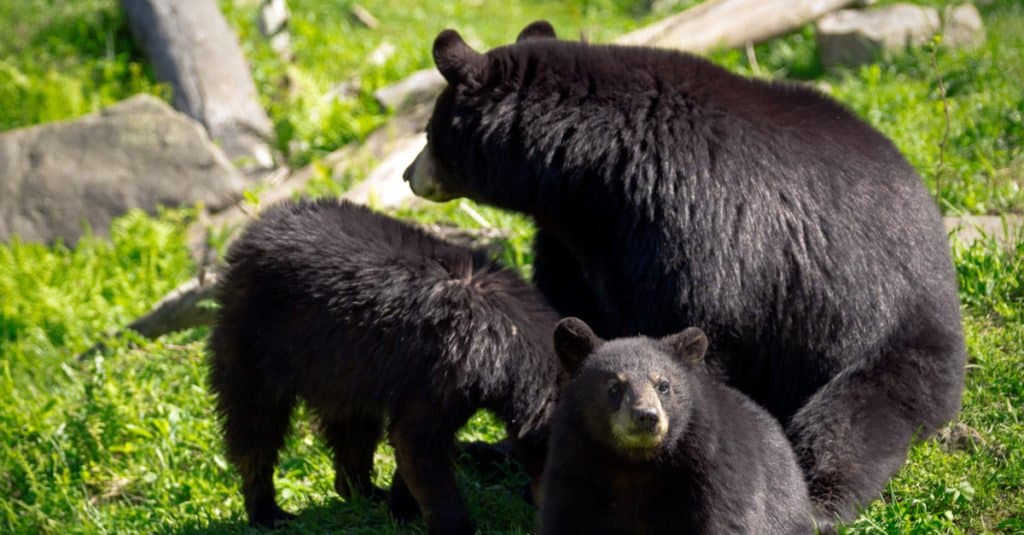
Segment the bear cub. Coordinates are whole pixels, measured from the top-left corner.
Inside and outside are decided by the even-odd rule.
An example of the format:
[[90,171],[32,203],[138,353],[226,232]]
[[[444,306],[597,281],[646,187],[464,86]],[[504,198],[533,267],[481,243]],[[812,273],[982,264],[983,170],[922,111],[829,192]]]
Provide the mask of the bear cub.
[[374,452],[386,429],[398,464],[391,490],[391,510],[401,521],[422,513],[431,533],[459,534],[475,532],[457,489],[451,461],[455,433],[480,408],[490,409],[504,421],[528,474],[539,481],[546,445],[547,421],[556,401],[561,370],[550,336],[558,318],[531,284],[486,258],[484,253],[442,241],[412,226],[346,202],[319,201],[281,204],[267,209],[231,246],[217,295],[221,306],[210,340],[210,383],[222,421],[228,457],[243,477],[242,491],[250,523],[271,528],[292,517],[277,505],[272,474],[298,399],[318,417],[326,443],[333,450],[337,492],[346,499],[354,493],[372,497],[384,494],[371,481]]
[[552,535],[566,533],[618,533],[801,534],[813,532],[812,512],[804,477],[778,422],[745,396],[715,380],[704,368],[702,360],[709,342],[701,330],[694,327],[660,339],[637,337],[603,341],[582,320],[567,317],[555,327],[554,345],[565,369],[575,377],[565,388],[551,423],[548,460],[542,481],[540,534]]

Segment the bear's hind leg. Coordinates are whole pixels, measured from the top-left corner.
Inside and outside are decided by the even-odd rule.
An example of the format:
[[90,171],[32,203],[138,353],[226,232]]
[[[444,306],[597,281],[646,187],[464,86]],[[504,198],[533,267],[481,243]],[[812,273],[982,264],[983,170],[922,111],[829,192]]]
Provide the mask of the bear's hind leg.
[[923,439],[954,417],[959,409],[964,377],[964,350],[959,335],[937,330],[926,337],[918,337],[902,344],[902,349],[886,351],[864,362],[842,371],[810,398],[791,420],[786,430],[807,480],[819,527],[824,532],[829,532],[836,520],[846,521],[855,517],[856,509],[878,497],[890,478],[904,464],[911,441]]
[[383,434],[383,422],[378,418],[354,416],[356,417],[323,420],[323,433],[328,446],[333,450],[335,474],[335,489],[342,498],[349,500],[354,494],[373,499],[384,499],[385,492],[372,484],[373,460],[376,447]]
[[280,393],[268,388],[260,388],[261,382],[258,378],[249,376],[244,378],[236,377],[214,384],[219,412],[223,415],[223,427],[227,456],[240,473],[243,481],[242,491],[250,524],[271,529],[295,517],[280,508],[276,502],[273,475],[278,456],[289,428],[292,413],[296,400],[294,395]]
[[394,519],[400,523],[407,523],[419,517],[420,513],[419,506],[398,470],[394,472],[388,500],[390,512]]
[[398,475],[418,504],[430,533],[436,535],[472,535],[475,530],[457,487],[452,461],[455,432],[471,417],[472,411],[465,407],[440,406],[433,401],[415,401],[405,403],[397,421],[393,421],[389,435],[395,450]]

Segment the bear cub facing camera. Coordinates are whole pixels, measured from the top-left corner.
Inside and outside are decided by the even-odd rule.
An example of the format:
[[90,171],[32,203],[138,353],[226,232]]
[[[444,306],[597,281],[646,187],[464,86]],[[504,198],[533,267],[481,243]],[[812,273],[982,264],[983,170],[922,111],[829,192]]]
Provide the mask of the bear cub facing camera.
[[660,339],[637,337],[603,341],[582,320],[567,317],[555,327],[554,345],[564,368],[575,377],[565,389],[551,425],[548,458],[542,482],[540,533],[550,535],[566,533],[697,533],[800,534],[813,532],[812,512],[804,478],[779,424],[766,412],[743,395],[711,378],[701,363],[709,342],[702,331],[694,327]]

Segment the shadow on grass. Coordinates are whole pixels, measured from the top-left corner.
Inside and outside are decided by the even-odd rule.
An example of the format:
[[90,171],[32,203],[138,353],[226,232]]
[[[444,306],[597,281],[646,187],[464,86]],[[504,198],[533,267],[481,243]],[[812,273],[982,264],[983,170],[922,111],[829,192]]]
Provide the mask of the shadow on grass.
[[[525,534],[533,531],[535,510],[523,498],[528,481],[520,465],[502,454],[507,452],[500,447],[494,448],[482,443],[462,443],[457,459],[457,477],[460,489],[480,533],[493,534]],[[199,519],[189,519],[175,530],[164,532],[175,535],[280,534],[305,534],[338,533],[349,535],[394,534],[420,534],[428,532],[421,519],[402,526],[390,517],[386,503],[359,497],[347,502],[333,495],[323,503],[310,505],[300,510],[289,510],[298,517],[281,528],[273,531],[251,528],[240,510],[233,519],[220,519],[209,522]]]
[[297,534],[340,533],[350,535],[426,533],[425,527],[421,521],[411,523],[406,526],[400,526],[389,515],[385,504],[362,499],[344,502],[337,498],[333,498],[327,503],[311,506],[296,512],[297,518],[277,530],[268,530],[253,528],[249,526],[243,515],[233,519],[218,520],[210,523],[199,521],[187,522],[171,533],[179,535],[271,534]]
[[[348,535],[407,534],[423,534],[428,532],[421,519],[401,526],[389,516],[386,504],[362,499],[347,503],[333,497],[328,503],[313,505],[296,512],[297,518],[275,531],[249,527],[244,515],[207,523],[199,519],[187,520],[175,530],[162,532],[175,535],[227,535],[244,534],[248,535],[271,534],[279,535],[335,533]],[[471,483],[462,487],[479,533],[492,534],[526,534],[532,532],[534,527],[533,509],[519,498],[515,489],[497,490],[493,487],[471,490],[475,485]]]

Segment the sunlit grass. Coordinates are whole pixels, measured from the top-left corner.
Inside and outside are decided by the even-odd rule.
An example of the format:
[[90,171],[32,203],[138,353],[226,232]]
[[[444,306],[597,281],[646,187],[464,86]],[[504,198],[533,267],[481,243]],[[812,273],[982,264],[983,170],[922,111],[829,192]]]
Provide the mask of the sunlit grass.
[[[190,213],[171,210],[153,218],[135,212],[117,220],[108,239],[85,237],[73,249],[9,242],[0,248],[0,533],[233,533],[246,531],[236,475],[226,461],[205,381],[205,329],[195,329],[151,342],[131,337],[113,341],[96,359],[78,363],[75,355],[134,318],[194,271],[183,235]],[[565,38],[582,31],[595,41],[607,40],[651,18],[632,1],[418,3],[360,2],[383,22],[376,31],[362,27],[351,18],[349,1],[292,0],[295,62],[289,67],[275,57],[255,31],[254,8],[221,2],[241,37],[260,92],[279,133],[277,144],[293,164],[302,164],[362,136],[389,116],[372,101],[372,91],[430,63],[429,43],[442,27],[455,27],[481,48],[508,42],[530,20],[548,17]],[[1021,208],[1024,14],[1018,2],[998,2],[985,7],[990,39],[979,51],[935,50],[920,49],[882,63],[828,74],[818,67],[810,29],[755,47],[762,75],[820,84],[892,138],[922,174],[946,210],[980,212]],[[964,311],[970,362],[961,420],[980,440],[955,448],[933,439],[915,447],[905,468],[847,530],[851,533],[1019,533],[1024,531],[1024,365],[1024,236],[1005,245],[989,240],[953,248]],[[0,21],[16,21],[0,39],[0,130],[78,116],[139,91],[168,95],[149,75],[112,0],[55,1],[0,2]],[[299,413],[276,476],[282,505],[303,515],[293,531],[360,533],[423,532],[421,522],[398,529],[381,505],[362,501],[343,503],[334,493],[331,460],[308,419]],[[461,200],[394,212],[406,220],[502,230],[497,259],[529,275],[533,227],[527,218]],[[475,517],[487,533],[531,533],[533,511],[518,497],[524,478],[510,467],[499,475],[460,470],[460,482]],[[335,183],[325,168],[310,189],[312,195],[335,195],[366,173],[363,164]],[[480,414],[463,431],[462,438],[496,440],[504,433],[490,415]],[[382,445],[377,456],[378,484],[388,484],[395,464],[389,447]],[[737,71],[754,74],[743,53],[719,52],[714,59]],[[362,60],[384,40],[396,46],[396,54],[379,66]],[[357,80],[360,88],[354,97],[331,98],[334,85]],[[946,126],[944,105],[950,109],[949,141],[940,149]],[[946,86],[947,103],[939,97],[938,73]]]

